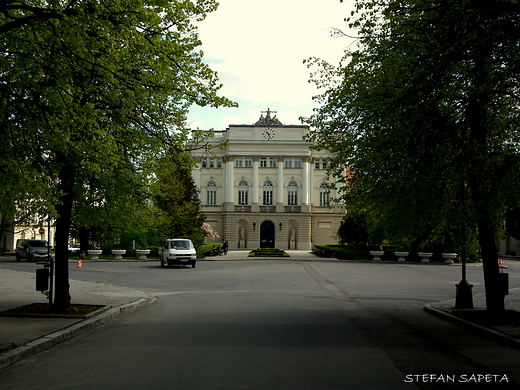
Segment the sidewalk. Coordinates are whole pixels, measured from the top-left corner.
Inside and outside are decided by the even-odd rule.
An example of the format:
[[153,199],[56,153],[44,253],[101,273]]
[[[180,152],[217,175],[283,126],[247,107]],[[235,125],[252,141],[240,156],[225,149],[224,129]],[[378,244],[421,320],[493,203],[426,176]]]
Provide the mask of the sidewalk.
[[505,319],[495,318],[491,320],[485,315],[485,294],[473,294],[473,309],[455,309],[455,300],[427,304],[423,309],[427,312],[443,319],[464,327],[469,328],[503,343],[515,348],[520,349],[520,288],[514,288],[509,290],[509,294],[505,296],[506,315]]
[[[97,305],[104,306],[99,310],[84,318],[58,318],[8,317],[0,316],[0,369],[51,347],[107,322],[124,312],[134,309],[152,300],[143,292],[109,285],[70,280],[72,295],[72,304]],[[0,312],[7,310],[34,303],[48,303],[47,297],[35,290],[35,273],[0,269]]]
[[[44,350],[109,321],[121,313],[134,309],[154,300],[144,292],[110,285],[70,280],[72,295],[72,304],[99,305],[105,307],[85,318],[52,318],[0,317],[0,369]],[[482,325],[477,322],[471,313],[477,314],[485,309],[485,298],[483,294],[473,295],[474,310],[454,310],[454,301],[431,303],[425,306],[424,310],[443,319],[473,329],[520,349],[520,323]],[[4,269],[0,269],[0,312],[33,303],[48,303],[47,297],[35,290],[35,274]],[[520,318],[520,288],[510,289],[506,299],[506,309]],[[247,258],[248,250],[235,250],[224,256],[207,257],[205,261],[263,260],[258,258]],[[321,258],[307,251],[288,251],[291,257],[282,260],[317,261],[337,261],[339,260]],[[281,260],[270,258],[266,260]],[[423,266],[420,262],[416,266]],[[463,314],[470,314],[463,318]],[[400,266],[396,261],[395,266]]]

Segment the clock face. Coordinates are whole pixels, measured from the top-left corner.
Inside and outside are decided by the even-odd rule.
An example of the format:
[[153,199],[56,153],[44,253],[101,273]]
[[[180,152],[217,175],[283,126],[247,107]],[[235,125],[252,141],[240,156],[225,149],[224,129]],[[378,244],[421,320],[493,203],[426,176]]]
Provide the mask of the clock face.
[[268,128],[263,131],[263,138],[266,140],[270,140],[274,138],[274,131],[272,129]]

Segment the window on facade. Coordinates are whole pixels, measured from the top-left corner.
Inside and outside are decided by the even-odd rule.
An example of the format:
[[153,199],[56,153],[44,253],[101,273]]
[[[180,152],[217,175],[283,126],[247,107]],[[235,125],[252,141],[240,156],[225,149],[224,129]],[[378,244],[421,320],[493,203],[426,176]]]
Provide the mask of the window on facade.
[[284,163],[285,168],[292,168],[292,159],[290,158],[285,158]]
[[215,160],[214,159],[210,159],[209,162],[209,166],[210,168],[214,168],[215,162]]
[[202,161],[202,168],[207,168],[207,161],[208,160],[204,159]]
[[241,205],[247,205],[248,203],[248,185],[247,181],[243,180],[241,181],[240,181],[238,185],[239,189],[238,194],[238,204]]
[[322,165],[323,169],[327,169],[327,165],[328,165],[326,160],[323,160]]
[[267,158],[263,157],[261,158],[260,159],[260,167],[265,168],[267,167]]
[[272,205],[273,203],[273,192],[272,190],[273,184],[271,181],[267,181],[264,183],[263,200],[263,205]]
[[270,158],[269,161],[270,167],[276,167],[277,165],[277,159],[275,158]]
[[301,168],[302,166],[302,162],[301,158],[294,158],[294,167],[297,168]]
[[297,189],[297,183],[293,181],[291,181],[288,185],[288,200],[287,204],[290,205],[297,205],[298,200],[297,197],[298,192]]
[[315,160],[314,167],[315,165],[315,169],[320,169],[320,160]]
[[236,158],[235,161],[235,167],[242,167],[242,158]]
[[326,184],[322,184],[320,187],[320,206],[323,207],[328,207],[329,205],[330,196],[330,192]]
[[217,168],[222,168],[222,160],[223,159],[219,158],[215,161],[217,161]]
[[250,157],[246,157],[245,160],[245,167],[252,167],[252,158]]
[[216,204],[216,183],[214,182],[209,182],[207,185],[207,205],[211,206],[215,206]]

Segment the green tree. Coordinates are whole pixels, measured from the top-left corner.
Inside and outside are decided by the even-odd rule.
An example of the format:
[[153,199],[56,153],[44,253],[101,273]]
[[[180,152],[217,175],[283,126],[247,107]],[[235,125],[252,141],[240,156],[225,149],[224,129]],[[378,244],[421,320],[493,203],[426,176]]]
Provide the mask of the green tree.
[[72,221],[76,220],[80,225],[90,206],[96,206],[96,219],[103,212],[110,216],[116,210],[119,215],[142,203],[147,194],[141,190],[149,184],[148,163],[168,145],[183,145],[188,135],[184,127],[187,110],[191,104],[219,106],[235,104],[217,94],[220,87],[217,76],[202,60],[202,53],[196,49],[200,44],[194,21],[201,21],[218,6],[214,0],[117,0],[111,1],[89,0],[39,0],[9,1],[0,4],[0,118],[2,130],[0,134],[0,196],[3,200],[0,214],[12,215],[22,209],[56,218],[56,261],[55,306],[66,309],[70,304],[68,273],[68,242]]
[[356,47],[346,52],[343,63],[339,68],[315,59],[310,63],[320,65],[314,77],[317,85],[327,89],[318,99],[322,106],[307,120],[315,130],[311,137],[322,147],[330,149],[334,157],[333,172],[344,179],[344,166],[349,166],[355,173],[345,188],[344,197],[373,215],[390,238],[428,244],[448,241],[463,252],[468,240],[476,234],[481,249],[488,310],[504,311],[504,297],[498,288],[498,263],[495,236],[502,226],[507,211],[517,205],[519,200],[519,135],[518,131],[520,59],[520,3],[512,0],[446,0],[433,2],[426,0],[357,1],[357,9],[347,21],[359,34]]
[[369,242],[369,236],[366,219],[366,213],[359,211],[353,211],[349,210],[348,215],[342,219],[338,232],[338,235],[340,243],[359,247],[363,245],[367,245]]
[[187,151],[177,151],[171,150],[164,157],[159,159],[156,171],[157,180],[153,186],[153,201],[158,211],[156,215],[158,223],[156,236],[162,241],[168,238],[180,237],[192,239],[196,247],[204,242],[204,234],[202,228],[204,218],[200,211],[200,201],[198,195],[198,190],[192,178],[191,171],[193,160]]

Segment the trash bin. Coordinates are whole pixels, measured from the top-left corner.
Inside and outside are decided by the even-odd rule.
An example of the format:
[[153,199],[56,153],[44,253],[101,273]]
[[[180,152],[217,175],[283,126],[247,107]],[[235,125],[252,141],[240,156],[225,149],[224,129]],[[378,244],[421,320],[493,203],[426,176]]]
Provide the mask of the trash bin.
[[49,270],[48,268],[44,268],[42,269],[37,269],[36,272],[36,290],[39,291],[45,291],[49,290]]
[[508,295],[509,291],[509,282],[508,278],[509,274],[507,273],[499,273],[498,276],[498,289],[503,296]]

